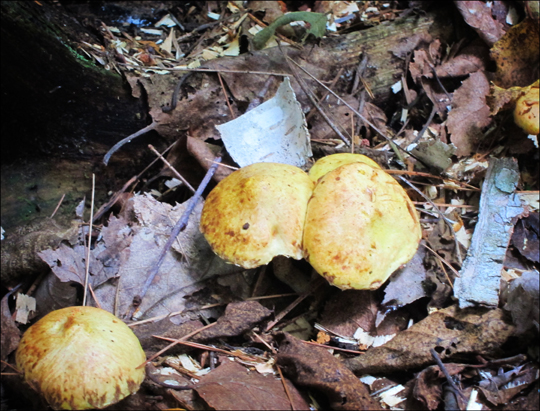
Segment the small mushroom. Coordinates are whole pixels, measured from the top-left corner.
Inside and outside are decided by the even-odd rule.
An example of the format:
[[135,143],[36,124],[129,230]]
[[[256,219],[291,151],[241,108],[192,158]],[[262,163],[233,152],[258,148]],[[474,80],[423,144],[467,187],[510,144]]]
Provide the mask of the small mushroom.
[[117,402],[138,390],[145,376],[144,367],[137,369],[146,359],[138,339],[127,325],[112,314],[102,309],[91,307],[69,307],[51,312],[30,327],[23,336],[16,353],[16,365],[23,372],[25,380],[36,390],[41,393],[53,409],[100,409]]
[[538,135],[540,124],[539,105],[540,91],[537,83],[534,86],[530,88],[528,92],[517,100],[514,112],[514,120],[517,125],[530,135]]
[[376,289],[382,285],[395,270],[410,260],[416,252],[421,236],[421,229],[415,208],[403,188],[388,174],[383,170],[361,162],[357,162],[340,166],[329,172],[319,179],[309,203],[304,230],[303,243],[307,259],[316,271],[323,276],[332,284],[342,289]]
[[298,168],[290,165],[274,163],[255,163],[234,172],[219,183],[207,197],[201,216],[200,229],[216,254],[227,261],[245,268],[252,268],[269,263],[274,256],[281,255],[299,259],[303,259],[302,234],[307,206],[314,184],[305,172]]
[[375,168],[380,168],[380,166],[374,161],[368,157],[363,155],[350,153],[338,153],[323,157],[316,162],[309,171],[310,178],[316,183],[323,176],[334,169],[343,165],[358,162],[367,164]]

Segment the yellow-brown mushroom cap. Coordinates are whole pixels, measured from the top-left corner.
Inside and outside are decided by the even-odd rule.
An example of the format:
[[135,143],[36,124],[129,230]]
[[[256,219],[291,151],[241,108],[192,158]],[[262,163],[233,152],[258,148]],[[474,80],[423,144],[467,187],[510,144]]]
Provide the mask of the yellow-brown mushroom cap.
[[137,338],[128,326],[112,314],[104,310],[92,307],[69,307],[51,312],[34,324],[25,332],[16,353],[16,365],[22,371],[27,382],[41,393],[53,409],[100,409],[115,403],[138,390],[145,376],[144,367],[136,369],[147,359]]
[[308,206],[304,230],[303,243],[307,259],[318,273],[322,275],[333,285],[343,289],[378,289],[396,269],[410,260],[416,252],[421,236],[421,229],[416,211],[408,196],[401,186],[389,175],[379,168],[375,168],[363,163],[351,163],[337,168],[320,178],[314,190]]
[[538,135],[540,130],[540,118],[539,109],[540,91],[537,82],[528,92],[517,100],[515,109],[514,110],[514,122],[527,133],[531,135]]
[[274,256],[281,255],[299,259],[303,259],[302,234],[307,206],[314,184],[306,173],[300,169],[290,165],[274,163],[256,163],[237,170],[219,183],[207,197],[201,216],[200,229],[216,254],[225,260],[245,268],[252,268],[269,263]]
[[343,165],[358,162],[367,164],[375,168],[380,168],[380,166],[374,161],[368,157],[360,154],[346,153],[338,153],[326,156],[316,161],[309,171],[310,178],[316,183],[323,176],[329,172]]

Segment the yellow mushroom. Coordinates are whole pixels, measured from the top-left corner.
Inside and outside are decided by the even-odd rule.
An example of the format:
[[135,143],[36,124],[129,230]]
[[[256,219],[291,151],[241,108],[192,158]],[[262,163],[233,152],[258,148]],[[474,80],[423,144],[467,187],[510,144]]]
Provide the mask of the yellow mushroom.
[[402,187],[389,175],[381,169],[372,167],[364,163],[351,163],[339,167],[320,178],[309,202],[304,229],[303,244],[306,254],[306,258],[317,272],[323,276],[333,285],[343,289],[376,289],[382,285],[395,270],[410,260],[416,252],[421,236],[421,229],[415,208]]
[[255,163],[234,172],[219,183],[207,197],[201,216],[200,229],[216,254],[225,260],[245,268],[252,268],[269,263],[277,254],[298,259],[303,259],[302,235],[307,204],[312,192],[314,184],[303,170],[290,165],[274,163]]
[[382,285],[395,270],[410,260],[415,253],[421,237],[421,229],[415,208],[402,187],[373,161],[364,156],[353,154],[336,154],[317,161],[308,175],[300,169],[289,165],[270,163],[256,163],[236,171],[226,178],[209,194],[202,212],[200,228],[215,253],[227,261],[246,268],[252,268],[269,263],[277,254],[297,259],[306,258],[317,272],[325,277],[331,284],[344,289],[375,289]]
[[112,314],[104,310],[92,307],[69,307],[51,312],[30,327],[24,334],[16,353],[16,363],[29,385],[41,393],[52,408],[58,410],[102,409],[117,402],[138,390],[145,376],[144,367],[136,369],[147,359],[138,339],[127,325]]
[[315,183],[323,176],[334,169],[343,165],[358,162],[367,164],[375,168],[380,168],[377,163],[368,157],[363,155],[350,153],[339,153],[326,156],[320,159],[313,165],[309,171],[309,176]]
[[514,112],[514,120],[517,125],[530,135],[539,135],[540,120],[539,109],[540,90],[537,84],[536,87],[532,86],[528,92],[517,100]]

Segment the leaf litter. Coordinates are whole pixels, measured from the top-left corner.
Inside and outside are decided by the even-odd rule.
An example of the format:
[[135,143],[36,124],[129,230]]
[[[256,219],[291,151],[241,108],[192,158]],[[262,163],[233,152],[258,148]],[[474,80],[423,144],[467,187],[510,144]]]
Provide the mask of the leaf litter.
[[[129,322],[150,358],[173,341],[177,344],[147,365],[148,378],[141,392],[160,394],[159,406],[195,409],[326,409],[436,409],[453,401],[460,408],[493,409],[515,403],[531,410],[538,384],[538,345],[527,346],[538,330],[538,202],[527,200],[538,186],[529,157],[533,143],[505,114],[537,81],[538,56],[537,25],[529,16],[511,28],[504,18],[510,11],[497,2],[457,2],[456,9],[478,35],[476,40],[459,39],[453,44],[426,36],[411,37],[406,45],[392,46],[393,55],[403,61],[413,81],[406,80],[400,110],[395,106],[382,107],[366,98],[368,87],[359,80],[361,94],[350,87],[355,68],[346,67],[335,83],[338,95],[319,100],[320,107],[357,142],[356,151],[371,154],[381,165],[406,168],[407,177],[433,195],[425,198],[410,189],[410,193],[423,217],[424,241],[414,258],[379,291],[339,291],[326,286],[313,289],[287,284],[287,275],[302,271],[309,279],[310,269],[305,263],[278,264],[246,273],[216,257],[198,230],[202,201],[195,208],[184,231],[175,240],[144,299],[136,300],[150,270],[186,206],[184,201],[161,202],[146,193],[131,194],[119,214],[109,216],[92,243],[89,266],[93,303]],[[196,30],[178,37],[179,25],[172,19],[165,20],[171,31],[160,25],[163,43],[127,37],[120,42],[120,31],[108,30],[104,37],[123,58],[108,60],[103,46],[83,45],[96,61],[125,74],[135,98],[146,98],[155,129],[166,140],[180,141],[168,156],[170,163],[196,187],[223,142],[231,155],[224,160],[226,166],[242,166],[222,132],[226,120],[239,117],[256,97],[269,102],[280,85],[275,80],[260,97],[269,73],[289,74],[289,69],[272,39],[258,54],[241,52],[244,30],[255,21],[238,2],[209,3],[209,10],[222,11],[232,19],[210,26],[205,42],[198,42],[186,58],[183,40],[198,37]],[[62,241],[39,248],[39,256],[52,270],[41,289],[84,283],[87,248],[71,234]],[[326,1],[328,16],[327,29],[394,20],[402,11],[382,4],[361,5],[346,12]],[[307,145],[291,154],[306,161],[310,155],[348,150],[319,112],[308,118]],[[316,77],[331,81],[334,68],[325,49],[313,47],[309,59],[297,48],[286,53]],[[16,348],[20,332],[11,317],[6,295],[2,301],[2,360]],[[181,78],[164,74],[197,68],[202,65],[212,73],[192,73],[179,88],[172,111],[169,97]],[[304,91],[291,80],[295,104],[305,113],[312,107]],[[354,107],[403,150],[398,150],[362,119],[352,121],[354,115],[344,102]],[[459,225],[473,233],[471,243],[453,241]],[[53,290],[51,303],[37,305],[38,316],[62,303]],[[285,5],[272,2],[275,25],[265,35],[279,25]],[[514,268],[507,255],[515,250],[523,268]],[[458,382],[459,394],[447,391],[448,377]],[[463,265],[456,253],[456,243],[468,253]],[[292,44],[301,47],[303,35],[321,27],[308,27]],[[169,167],[164,165],[157,177],[173,177]],[[431,349],[444,361],[444,369],[435,364]],[[292,38],[297,27],[286,26],[283,33]],[[518,162],[499,160],[518,152]],[[231,95],[224,96],[218,71]],[[294,127],[302,130],[305,121],[302,115]],[[264,138],[256,143],[273,153],[276,147],[265,147]],[[286,20],[321,17],[304,14]],[[503,161],[502,174],[492,171]],[[515,46],[525,35],[526,47]],[[135,315],[127,316],[135,300]],[[496,63],[496,72],[491,71],[490,58]],[[182,192],[182,184],[168,190]],[[441,215],[453,221],[452,229]],[[222,171],[217,182],[231,171]],[[193,333],[188,341],[176,341]],[[306,77],[310,88],[317,84]],[[267,332],[268,320],[275,326]]]

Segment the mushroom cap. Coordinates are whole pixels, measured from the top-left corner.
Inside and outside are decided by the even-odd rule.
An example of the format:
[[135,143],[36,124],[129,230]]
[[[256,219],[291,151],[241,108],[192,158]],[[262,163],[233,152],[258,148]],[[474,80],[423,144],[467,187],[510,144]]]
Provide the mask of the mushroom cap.
[[147,359],[138,339],[127,325],[111,313],[98,308],[82,306],[65,308],[51,312],[30,327],[23,336],[16,353],[16,365],[24,374],[25,380],[34,388],[42,394],[53,409],[100,409],[117,402],[138,390],[145,376],[144,367],[135,369]]
[[338,153],[323,157],[317,161],[315,163],[309,171],[310,178],[316,183],[323,176],[329,172],[343,165],[358,162],[367,164],[375,168],[381,168],[378,164],[370,158],[360,154],[346,153]]
[[421,229],[415,208],[403,188],[389,175],[380,168],[375,168],[363,163],[351,163],[337,168],[323,176],[319,181],[314,190],[308,206],[304,230],[303,243],[307,259],[316,271],[323,276],[332,284],[342,289],[376,289],[385,282],[394,271],[414,256],[421,238]]
[[221,181],[208,195],[201,216],[200,229],[215,253],[223,259],[234,264],[247,268],[252,268],[269,263],[274,256],[282,255],[298,259],[303,259],[302,234],[307,206],[314,184],[304,171],[294,166],[276,163],[254,163],[236,171]]
[[540,92],[539,87],[532,86],[528,92],[517,100],[515,109],[514,110],[514,122],[527,133],[531,135],[539,135],[540,121],[539,108]]

